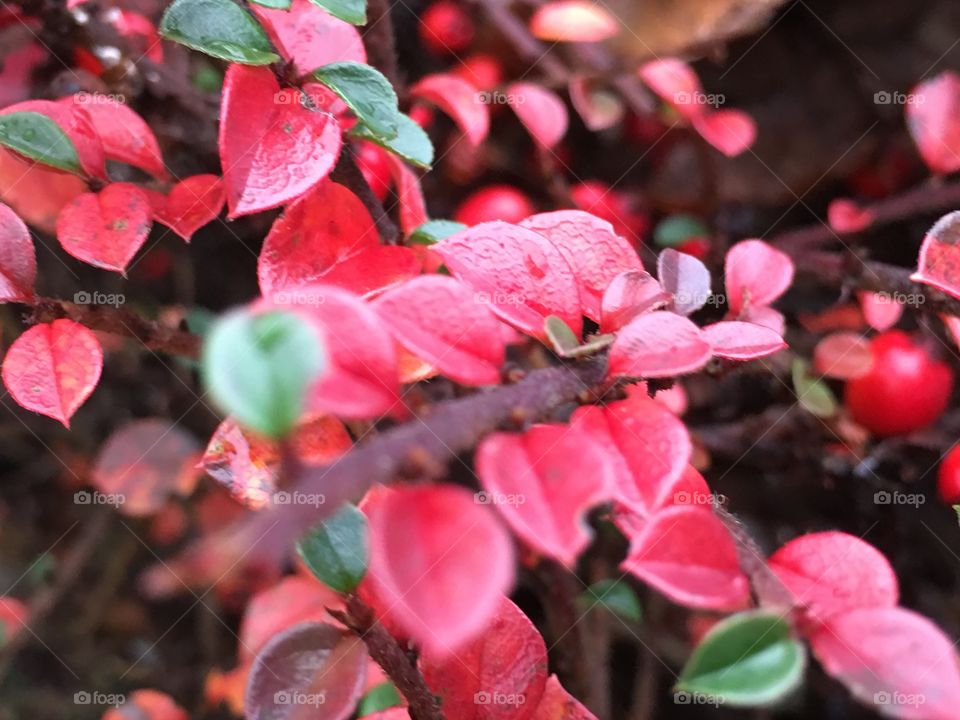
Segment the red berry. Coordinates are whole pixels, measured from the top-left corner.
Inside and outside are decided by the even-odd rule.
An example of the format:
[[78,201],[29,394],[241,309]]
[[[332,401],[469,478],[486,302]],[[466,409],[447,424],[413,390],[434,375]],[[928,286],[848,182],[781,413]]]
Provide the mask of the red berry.
[[506,222],[515,223],[534,213],[535,209],[530,199],[521,191],[509,185],[492,185],[477,191],[466,198],[457,209],[454,215],[454,219],[469,226],[488,221],[497,220],[502,220]]
[[943,502],[951,505],[960,504],[960,446],[954,446],[941,461],[938,472],[938,495]]
[[628,197],[623,193],[614,190],[601,181],[595,180],[588,180],[571,188],[571,197],[577,207],[611,223],[615,232],[632,242],[640,242],[649,228],[648,218],[642,213],[634,211]]
[[868,374],[847,382],[845,394],[845,403],[855,421],[876,435],[885,436],[907,434],[933,423],[944,412],[952,391],[954,381],[953,372],[947,364],[930,356],[926,349],[914,343],[908,335],[900,331],[890,331],[874,337],[870,345],[873,356],[873,364]]
[[494,89],[502,83],[503,71],[500,62],[490,54],[476,53],[465,58],[451,73],[468,82],[481,91]]
[[356,144],[356,163],[375,196],[382,201],[386,198],[391,182],[391,170],[389,161],[384,150],[373,143],[362,141]]
[[679,252],[686,253],[703,261],[708,256],[710,249],[710,243],[708,238],[696,237],[685,241],[676,248]]
[[472,41],[474,33],[474,24],[470,17],[457,3],[450,0],[441,0],[434,3],[423,12],[420,18],[419,34],[422,42],[433,52],[443,55],[464,50]]

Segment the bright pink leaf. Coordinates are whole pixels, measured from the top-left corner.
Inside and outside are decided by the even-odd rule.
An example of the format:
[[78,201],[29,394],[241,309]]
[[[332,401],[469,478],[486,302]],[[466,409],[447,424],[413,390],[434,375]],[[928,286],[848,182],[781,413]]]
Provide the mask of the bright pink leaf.
[[10,347],[3,361],[2,375],[5,386],[15,401],[24,408],[55,419],[68,428],[71,417],[89,396],[98,382],[102,368],[103,356],[101,348],[94,334],[84,326],[67,319],[59,319],[51,323],[35,325],[19,336]]
[[473,145],[477,146],[485,139],[489,131],[489,107],[478,100],[476,88],[468,82],[452,74],[441,73],[426,76],[409,89],[410,95],[434,104],[451,117]]
[[909,95],[905,110],[908,129],[924,161],[933,172],[939,174],[948,174],[960,170],[960,76],[948,70],[916,86]]
[[189,177],[175,184],[167,196],[157,192],[149,193],[154,220],[171,229],[188,243],[196,231],[216,218],[222,210],[225,203],[225,195],[222,181],[217,175],[203,174]]
[[941,217],[927,233],[921,246],[917,271],[911,275],[911,279],[934,287],[960,300],[960,224],[960,211],[956,211]]
[[568,126],[568,114],[565,104],[555,93],[537,84],[526,82],[517,82],[508,86],[506,91],[511,100],[509,104],[537,144],[547,149],[553,148],[566,134]]
[[666,305],[672,301],[672,296],[663,289],[659,282],[645,270],[622,272],[611,280],[603,295],[601,303],[601,332],[613,332],[620,329],[636,316]]
[[398,157],[389,153],[386,158],[390,168],[394,183],[399,206],[398,211],[401,229],[405,236],[409,236],[416,228],[429,220],[427,209],[420,181],[416,174]]
[[873,223],[873,213],[867,209],[861,207],[851,200],[843,198],[839,198],[830,202],[827,212],[828,223],[833,231],[839,234],[846,234],[860,232],[868,228]]
[[700,369],[709,361],[712,355],[710,346],[699,328],[686,318],[671,312],[660,311],[646,314],[637,317],[619,331],[610,351],[609,360],[609,373],[613,376],[625,376],[647,378],[659,378],[690,373]]
[[106,179],[105,156],[103,144],[90,116],[82,106],[75,104],[63,104],[59,102],[46,100],[29,100],[8,106],[0,110],[0,115],[16,112],[34,112],[42,114],[53,120],[68,137],[74,145],[81,168],[86,174],[99,179]]
[[749,600],[749,583],[739,565],[736,547],[727,529],[709,508],[680,505],[659,510],[632,540],[629,555],[620,567],[654,587],[675,602],[688,607],[717,610],[733,610],[742,607]]
[[273,72],[268,68],[230,64],[224,80],[220,119],[219,151],[231,218],[273,208],[298,198],[326,177],[337,161],[342,143],[340,125],[330,113],[309,110],[300,100],[300,92],[292,87],[281,90]]
[[5,205],[0,204],[0,302],[24,300],[33,298],[36,273],[36,263],[34,246],[28,229],[16,213]]
[[388,290],[375,301],[374,306],[389,330],[403,346],[450,378],[467,385],[497,384],[500,379],[500,370],[505,361],[505,346],[499,332],[500,323],[487,304],[479,301],[472,291],[454,278],[438,275],[424,275]]
[[842,532],[830,531],[803,535],[787,543],[771,556],[768,565],[796,598],[798,603],[808,608],[810,615],[820,620],[851,610],[862,608],[893,607],[897,604],[899,592],[897,578],[887,559],[875,548],[857,537]]
[[594,86],[590,78],[582,75],[574,75],[568,83],[568,91],[572,105],[588,129],[595,132],[608,129],[618,125],[625,115],[626,110],[625,105],[619,96]]
[[421,659],[421,670],[430,689],[440,697],[446,717],[461,720],[527,720],[539,703],[546,687],[547,650],[542,637],[524,613],[506,597],[500,597],[494,615],[487,622],[481,634],[453,654],[436,655],[428,652]]
[[488,436],[478,448],[476,458],[477,473],[483,490],[482,500],[496,507],[514,531],[531,548],[570,567],[574,565],[579,554],[590,542],[592,532],[585,518],[590,508],[612,496],[615,470],[613,461],[608,459],[603,447],[588,434],[566,425],[533,425],[522,434],[496,433]]
[[789,256],[761,240],[744,240],[734,245],[728,252],[725,259],[725,280],[730,310],[735,315],[740,313],[746,307],[769,305],[781,296],[790,286],[794,273],[794,265]]
[[98,193],[82,193],[63,208],[57,223],[57,239],[68,253],[78,259],[97,267],[123,273],[149,235],[151,226],[152,210],[149,199],[138,186],[128,183],[110,183]]
[[734,157],[744,152],[754,143],[757,133],[756,123],[750,115],[744,111],[736,109],[722,109],[700,115],[692,119],[693,127],[707,142],[728,157]]
[[480,301],[490,303],[491,309],[502,318],[527,334],[543,339],[545,335],[543,327],[545,319],[552,314],[558,316],[579,336],[582,325],[578,286],[575,274],[561,252],[544,235],[522,227],[498,221],[483,223],[445,238],[432,248],[442,256],[451,273],[472,288]]
[[370,565],[365,580],[379,599],[388,617],[420,644],[433,657],[457,651],[489,628],[514,580],[514,559],[511,539],[490,508],[476,502],[474,495],[466,489],[449,485],[398,487],[367,506],[370,543]]
[[528,720],[598,720],[593,714],[562,687],[556,675],[551,675],[547,681],[544,692],[536,709]]
[[856,293],[865,320],[869,326],[876,330],[883,332],[895,326],[903,314],[904,305],[887,293],[876,293],[864,291]]
[[576,277],[583,314],[598,322],[601,320],[601,306],[605,291],[619,274],[628,271],[643,272],[643,267],[636,252],[626,240],[617,235],[609,223],[591,214],[578,210],[563,210],[533,215],[521,221],[520,225],[543,235],[558,249],[573,271]]
[[782,337],[784,336],[786,329],[786,324],[784,316],[782,314],[770,307],[762,305],[751,305],[744,308],[739,315],[740,320],[763,326],[772,330]]
[[558,42],[599,42],[615,36],[619,30],[619,25],[616,19],[601,6],[584,0],[552,0],[537,9],[530,21],[530,33],[542,40]]
[[702,331],[705,338],[710,345],[715,356],[728,359],[745,361],[768,356],[777,352],[787,346],[782,337],[774,331],[764,326],[752,323],[739,321],[722,321],[704,327]]
[[701,261],[689,254],[680,252],[672,248],[667,248],[661,252],[658,258],[657,273],[659,281],[664,290],[673,296],[673,310],[682,315],[689,315],[704,306],[711,295],[711,281],[709,271]]
[[866,375],[872,367],[873,357],[869,341],[858,333],[847,331],[840,331],[827,336],[818,343],[814,351],[813,364],[816,371],[827,377],[844,380],[848,380]]
[[689,64],[673,57],[649,62],[640,67],[638,72],[644,83],[666,102],[672,106],[684,117],[690,120],[707,112],[707,106],[699,101],[703,89],[699,79]]
[[960,670],[954,644],[936,625],[913,611],[897,607],[860,608],[835,616],[809,638],[813,651],[827,672],[842,682],[856,698],[889,716],[914,720],[954,720],[960,705]]

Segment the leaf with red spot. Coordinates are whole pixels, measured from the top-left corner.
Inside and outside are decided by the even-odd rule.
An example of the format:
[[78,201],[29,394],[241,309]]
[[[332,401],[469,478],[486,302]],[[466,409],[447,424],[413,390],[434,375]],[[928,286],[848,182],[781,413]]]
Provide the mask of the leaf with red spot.
[[934,287],[960,300],[960,224],[960,211],[956,211],[941,217],[927,233],[921,246],[917,271],[911,275],[911,279]]
[[96,267],[123,273],[149,235],[151,224],[152,211],[148,197],[135,185],[128,183],[110,183],[98,193],[83,193],[66,205],[61,212],[57,224],[57,238],[64,249],[72,256]]
[[627,241],[618,235],[609,223],[589,213],[578,210],[563,210],[532,215],[522,221],[520,225],[543,235],[558,249],[573,271],[580,291],[581,312],[597,322],[601,321],[601,307],[605,292],[618,275],[626,271],[643,272],[643,267],[636,252]]
[[66,135],[72,143],[81,167],[86,174],[99,179],[106,179],[105,156],[103,144],[90,116],[83,107],[75,104],[63,104],[59,102],[46,100],[28,100],[23,102],[8,106],[0,110],[0,116],[18,112],[35,112],[50,118]]
[[954,720],[960,705],[960,672],[954,643],[943,631],[927,619],[912,611],[897,607],[877,607],[852,610],[829,619],[823,627],[809,638],[813,652],[828,673],[844,684],[857,699],[891,717],[919,720]]
[[873,356],[868,339],[856,332],[842,331],[828,335],[819,342],[814,351],[813,365],[816,371],[827,377],[844,380],[853,379],[867,374],[873,365]]
[[337,161],[342,141],[339,123],[329,113],[308,109],[301,101],[300,91],[291,87],[281,90],[273,71],[267,68],[230,64],[224,79],[220,118],[219,152],[231,218],[273,208],[298,198],[326,177]]
[[476,460],[477,474],[484,492],[482,499],[496,508],[517,535],[534,550],[571,567],[593,536],[585,516],[593,506],[609,498],[613,490],[615,467],[602,446],[581,430],[563,425],[533,425],[522,434],[495,433],[484,439],[477,451]]
[[377,600],[377,608],[434,657],[457,651],[489,628],[514,580],[514,559],[511,539],[490,508],[477,502],[473,494],[464,488],[447,485],[396,488],[363,507],[369,518],[370,556],[369,570],[362,583]]
[[736,109],[722,109],[700,115],[691,120],[694,130],[704,138],[708,143],[728,157],[734,157],[744,152],[754,143],[757,133],[756,123],[750,115],[744,111]]
[[702,330],[704,338],[710,345],[715,356],[727,359],[745,361],[772,355],[787,346],[782,337],[774,331],[762,325],[739,321],[723,321],[706,326]]
[[177,183],[166,196],[156,192],[148,192],[154,220],[170,228],[188,243],[195,232],[216,218],[222,210],[225,203],[225,196],[222,181],[217,175],[203,174],[189,177]]
[[19,336],[10,347],[3,361],[2,372],[3,382],[15,401],[24,408],[52,418],[69,427],[70,418],[91,394],[100,377],[103,360],[102,350],[94,334],[84,326],[67,319],[59,319],[51,323],[35,325]]
[[413,279],[387,291],[375,301],[374,306],[389,330],[401,345],[452,379],[467,385],[495,384],[499,382],[501,368],[505,361],[505,346],[499,333],[500,322],[469,288],[453,278],[439,275],[427,275]]
[[526,228],[499,221],[482,223],[445,238],[433,246],[452,274],[469,286],[500,317],[520,330],[537,338],[545,339],[544,322],[549,315],[556,315],[568,325],[577,336],[581,333],[582,323],[577,278],[563,254],[547,237]]
[[709,361],[712,355],[710,345],[699,328],[686,318],[671,312],[659,311],[638,316],[619,331],[610,351],[609,360],[609,372],[611,376],[624,376],[646,378],[668,377],[690,373],[700,369]]
[[736,547],[727,529],[711,510],[701,507],[678,505],[658,511],[631,540],[630,554],[620,567],[646,582],[675,602],[688,607],[717,610],[733,610],[744,606],[749,598],[749,583],[739,565]]
[[258,263],[258,275],[261,292],[265,297],[283,294],[288,290],[319,281],[340,286],[359,293],[370,293],[416,275],[421,267],[415,253],[411,248],[381,246],[374,221],[359,198],[346,187],[326,180],[288,207],[274,223],[263,244]]
[[34,247],[29,231],[18,215],[5,205],[0,204],[0,302],[26,300],[33,297],[36,274],[36,263]]
[[616,19],[602,6],[582,0],[554,0],[538,7],[530,21],[530,33],[541,40],[560,42],[599,42],[615,36],[619,30],[619,25]]
[[903,313],[904,305],[888,293],[876,293],[865,291],[857,292],[857,298],[865,320],[870,327],[882,332],[896,325]]
[[501,597],[481,634],[453,654],[425,653],[419,662],[426,684],[440,697],[446,717],[461,720],[524,720],[531,715],[543,696],[547,679],[547,650],[542,637],[526,615],[509,598]]
[[465,80],[452,74],[439,73],[425,76],[409,89],[411,96],[434,104],[451,117],[473,146],[477,146],[485,139],[489,131],[489,107],[478,100],[476,88]]
[[672,301],[672,296],[664,290],[658,281],[644,270],[622,272],[611,280],[603,295],[601,303],[601,324],[600,328],[602,332],[613,332],[620,329],[636,316],[664,306]]
[[401,229],[405,236],[409,236],[418,228],[430,219],[427,210],[420,181],[416,174],[399,158],[391,153],[386,156],[395,187],[399,206],[398,211]]
[[149,689],[139,689],[134,691],[117,706],[108,710],[103,716],[101,720],[128,720],[133,717],[139,720],[189,720],[189,715],[168,695],[160,691]]
[[905,111],[908,129],[924,161],[933,173],[948,174],[960,170],[960,82],[960,76],[949,70],[917,85],[908,96]]
[[285,59],[293,61],[297,74],[302,76],[330,63],[343,61],[366,62],[366,54],[360,33],[353,25],[334,17],[310,0],[294,0],[288,9],[274,9],[255,4],[251,6],[268,35]]
[[574,75],[568,83],[568,91],[572,105],[588,129],[595,132],[608,129],[614,127],[620,123],[626,112],[625,104],[618,95],[604,89],[589,78],[582,75]]
[[702,86],[698,77],[689,64],[674,58],[666,58],[648,62],[639,68],[638,73],[645,84],[666,102],[676,109],[681,115],[689,120],[706,113],[708,107],[697,100],[702,93]]
[[738,242],[727,252],[725,260],[725,281],[730,311],[735,315],[740,314],[745,308],[769,305],[781,296],[789,287],[793,279],[794,267],[792,260],[784,253],[774,248],[766,242],[751,239]]
[[869,210],[861,207],[851,200],[843,198],[839,198],[830,202],[827,212],[827,218],[831,229],[838,234],[845,234],[861,232],[869,227],[873,221],[873,213]]
[[768,565],[801,605],[805,607],[812,617],[822,620],[852,610],[863,608],[894,607],[897,603],[899,594],[897,578],[887,559],[875,548],[857,537],[842,532],[830,531],[803,535],[785,544],[770,557]]
[[711,295],[711,283],[709,271],[701,261],[690,255],[668,247],[661,252],[658,258],[657,273],[659,281],[664,290],[673,296],[672,308],[681,315],[689,315],[704,306]]
[[597,720],[596,716],[592,713],[562,687],[556,675],[551,675],[547,680],[544,692],[535,710],[528,720]]
[[508,86],[506,92],[510,100],[509,104],[537,144],[546,149],[552,149],[566,134],[568,126],[568,113],[563,101],[553,92],[539,85],[528,82],[517,82]]

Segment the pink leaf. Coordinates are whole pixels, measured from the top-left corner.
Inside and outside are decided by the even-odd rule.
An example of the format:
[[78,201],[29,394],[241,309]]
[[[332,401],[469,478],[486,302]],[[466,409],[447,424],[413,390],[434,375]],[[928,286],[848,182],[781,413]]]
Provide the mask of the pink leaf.
[[64,104],[56,101],[40,100],[28,100],[23,102],[8,106],[0,110],[0,115],[16,112],[35,112],[46,116],[59,126],[72,142],[76,150],[81,168],[87,175],[100,179],[107,179],[105,165],[105,157],[103,144],[90,116],[83,107],[75,104]]
[[566,107],[560,98],[553,92],[536,84],[527,82],[517,82],[508,86],[507,95],[512,98],[510,105],[537,144],[546,149],[551,149],[565,136],[568,126],[568,115]]
[[84,180],[74,175],[61,172],[21,158],[14,153],[0,148],[0,201],[7,203],[29,225],[50,235],[55,235],[57,219],[61,210],[68,202],[87,190],[87,186]]
[[59,319],[51,323],[35,325],[19,336],[10,347],[3,361],[2,372],[3,382],[15,401],[24,408],[57,420],[67,427],[72,416],[90,395],[98,382],[102,368],[103,354],[95,335],[84,326],[67,319]]
[[33,90],[32,76],[33,72],[48,56],[47,50],[38,43],[25,41],[15,47],[9,47],[7,52],[3,56],[0,71],[0,108],[27,99]]
[[960,317],[951,315],[941,314],[941,319],[944,323],[954,342],[954,344],[960,347]]
[[644,270],[622,272],[612,279],[604,292],[601,303],[601,332],[614,332],[622,327],[635,317],[667,304],[672,301],[672,296],[663,289],[658,281]]
[[529,229],[499,221],[483,223],[445,238],[432,248],[442,256],[451,273],[472,288],[481,301],[490,303],[492,311],[525,333],[544,340],[544,320],[551,315],[559,316],[579,337],[582,325],[577,278],[562,254],[546,237]]
[[744,308],[739,314],[739,319],[743,321],[748,322],[766,327],[772,330],[782,337],[784,336],[786,329],[785,317],[782,314],[770,307],[761,305],[752,305]]
[[457,382],[468,385],[497,384],[500,379],[500,369],[505,361],[505,346],[499,332],[500,321],[494,316],[487,305],[478,301],[473,292],[454,278],[438,275],[424,275],[388,290],[374,302],[374,307],[398,342],[414,354]]
[[662,251],[658,258],[657,276],[664,290],[673,296],[673,310],[682,315],[689,315],[704,306],[711,295],[711,281],[709,271],[701,261],[691,255],[669,248]]
[[898,600],[898,583],[892,567],[883,555],[872,546],[856,537],[842,532],[830,531],[800,536],[781,547],[768,561],[769,566],[796,598],[797,602],[807,608],[811,616],[820,620],[851,610],[862,608],[894,607]]
[[688,319],[670,312],[661,311],[649,313],[635,318],[620,330],[611,348],[609,358],[609,373],[613,376],[619,375],[646,378],[668,377],[690,373],[702,368],[711,358],[711,348],[700,329]]
[[593,506],[609,497],[613,487],[614,465],[607,457],[601,445],[592,440],[591,436],[567,425],[533,425],[522,434],[495,433],[487,437],[477,449],[476,464],[484,501],[495,506],[516,534],[535,550],[571,568],[593,535],[585,514]]
[[948,174],[960,169],[960,76],[949,70],[917,85],[907,97],[908,101],[905,110],[908,129],[924,161],[933,173]]
[[291,88],[281,90],[273,72],[267,68],[232,64],[228,67],[223,86],[219,140],[219,151],[231,218],[273,208],[298,198],[326,177],[338,159],[342,141],[340,126],[330,113],[309,110],[302,104],[299,90]]
[[583,0],[552,0],[537,9],[530,21],[530,33],[541,40],[560,42],[599,42],[615,36],[619,30],[619,23],[609,12],[599,5]]
[[866,229],[873,223],[873,214],[870,210],[859,207],[855,202],[842,198],[832,200],[827,209],[828,222],[832,230],[839,234],[857,233]]
[[869,326],[876,330],[883,332],[895,326],[903,314],[904,305],[887,293],[875,293],[865,291],[856,293],[865,320]]
[[627,241],[618,235],[609,223],[588,213],[577,210],[562,210],[533,215],[521,221],[520,225],[545,236],[563,255],[576,277],[583,314],[598,322],[601,320],[601,304],[606,290],[617,276],[625,271],[644,272],[637,254]]
[[736,315],[748,307],[769,305],[781,296],[790,286],[794,273],[794,266],[792,261],[787,255],[761,240],[744,240],[734,245],[728,252],[725,259],[725,279],[730,311]]
[[923,241],[920,251],[917,271],[911,275],[911,279],[934,287],[960,300],[960,245],[960,211],[955,211],[940,218],[928,232]]
[[709,508],[680,505],[659,510],[632,540],[629,555],[620,567],[654,587],[675,602],[688,607],[717,610],[733,610],[742,607],[749,598],[749,584],[739,565],[736,547],[727,529]]
[[681,116],[689,120],[704,114],[707,110],[707,106],[698,100],[702,92],[702,86],[696,74],[688,64],[675,58],[666,58],[649,62],[640,67],[638,72],[643,82],[666,102],[675,108]]
[[626,112],[624,102],[616,95],[594,86],[593,82],[588,77],[581,75],[574,75],[568,83],[568,91],[572,105],[583,121],[587,129],[595,132],[611,128],[619,124]]
[[0,302],[29,300],[35,293],[36,263],[34,246],[28,229],[16,213],[5,205],[0,204]]
[[156,192],[148,192],[154,220],[168,227],[188,243],[197,230],[215,219],[220,213],[225,203],[225,196],[222,181],[217,175],[203,174],[189,177],[177,183],[166,196]]
[[702,114],[693,118],[692,123],[695,130],[711,145],[728,157],[734,157],[746,151],[755,141],[757,132],[756,124],[752,117],[744,111],[735,109],[724,109]]
[[61,212],[57,224],[57,238],[65,250],[74,257],[97,267],[123,273],[147,238],[151,227],[152,211],[148,197],[135,185],[128,183],[110,183],[98,193],[83,193],[67,204]]
[[405,236],[409,236],[414,230],[429,219],[425,201],[420,181],[416,174],[398,157],[389,153],[386,158],[389,165],[395,186],[399,207],[398,211],[401,228]]
[[745,361],[768,356],[777,352],[787,346],[782,337],[773,330],[758,324],[738,321],[724,321],[703,327],[703,335],[710,344],[714,355],[722,358]]
[[912,611],[897,607],[878,607],[852,610],[832,618],[810,638],[813,651],[827,672],[842,682],[856,698],[892,717],[916,720],[954,720],[960,705],[960,675],[954,643],[932,622]]
[[593,714],[562,687],[556,675],[551,675],[547,681],[544,693],[529,720],[598,720]]
[[847,331],[840,331],[827,336],[818,343],[814,351],[813,365],[816,371],[827,377],[844,380],[861,377],[869,373],[873,363],[873,354],[868,340],[858,333]]
[[369,585],[390,619],[435,657],[458,651],[489,628],[501,606],[503,594],[509,590],[514,580],[514,556],[510,538],[489,507],[477,503],[472,493],[463,488],[448,485],[396,488],[365,507],[369,518],[370,564],[364,583]]
[[477,146],[485,139],[489,131],[489,107],[478,100],[476,88],[461,78],[451,74],[440,73],[426,76],[409,89],[410,95],[434,104],[451,117],[473,145]]

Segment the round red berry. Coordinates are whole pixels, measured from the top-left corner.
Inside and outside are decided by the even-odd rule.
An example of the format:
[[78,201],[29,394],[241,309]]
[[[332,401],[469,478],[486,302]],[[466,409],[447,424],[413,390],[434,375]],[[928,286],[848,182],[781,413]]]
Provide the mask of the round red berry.
[[493,56],[482,53],[477,53],[464,58],[461,64],[454,68],[452,72],[481,91],[494,89],[501,84],[503,77],[503,70],[499,61]]
[[953,447],[941,461],[938,471],[938,495],[943,502],[951,505],[960,504],[960,445]]
[[445,54],[462,51],[469,45],[473,38],[475,29],[472,19],[457,3],[450,0],[440,0],[427,8],[420,17],[419,35],[424,45],[437,54]]
[[454,219],[469,226],[488,221],[499,220],[512,223],[516,223],[534,213],[535,209],[530,199],[520,190],[508,185],[493,185],[479,190],[467,197],[455,211]]

